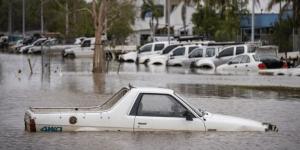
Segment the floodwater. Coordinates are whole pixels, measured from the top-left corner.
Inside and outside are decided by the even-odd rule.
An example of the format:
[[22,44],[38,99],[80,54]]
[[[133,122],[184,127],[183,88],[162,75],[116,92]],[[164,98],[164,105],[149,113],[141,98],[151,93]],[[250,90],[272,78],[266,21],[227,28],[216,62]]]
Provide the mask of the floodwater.
[[[121,149],[141,149],[145,150],[160,149],[234,149],[259,149],[280,149],[296,150],[300,149],[300,89],[292,87],[300,87],[300,77],[284,77],[239,75],[227,76],[215,75],[211,72],[189,70],[184,68],[168,68],[161,66],[146,66],[127,63],[121,64],[114,62],[108,65],[108,73],[91,75],[91,60],[84,58],[72,60],[64,59],[59,57],[43,58],[43,66],[41,56],[32,56],[8,54],[0,54],[0,149]],[[254,132],[141,132],[136,133],[126,132],[88,132],[46,133],[31,133],[25,132],[23,118],[25,110],[31,106],[89,106],[101,104],[115,92],[123,86],[128,86],[129,83],[135,86],[151,86],[172,88],[198,107],[213,113],[219,113],[252,119],[264,122],[270,122],[278,126],[279,133],[271,132],[264,133]],[[29,57],[33,68],[33,74],[31,74],[28,62]],[[281,88],[287,85],[291,88]]]

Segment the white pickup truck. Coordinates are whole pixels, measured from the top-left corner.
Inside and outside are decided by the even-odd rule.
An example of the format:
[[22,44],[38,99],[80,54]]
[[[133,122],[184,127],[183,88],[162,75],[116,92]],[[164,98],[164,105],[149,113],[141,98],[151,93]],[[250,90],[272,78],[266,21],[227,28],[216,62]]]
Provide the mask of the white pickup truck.
[[172,90],[159,88],[137,88],[132,87],[128,88],[123,88],[113,96],[106,102],[100,106],[90,107],[51,108],[30,108],[25,113],[24,121],[25,123],[25,129],[30,132],[51,132],[74,131],[263,131],[278,131],[277,127],[268,123],[264,123],[252,120],[217,114],[213,114],[196,108],[190,104]]

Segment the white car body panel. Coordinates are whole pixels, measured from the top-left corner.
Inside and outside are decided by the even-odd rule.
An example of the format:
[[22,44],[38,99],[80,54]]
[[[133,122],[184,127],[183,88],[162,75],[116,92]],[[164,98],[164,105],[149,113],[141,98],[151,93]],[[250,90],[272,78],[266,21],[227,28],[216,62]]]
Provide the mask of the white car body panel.
[[[171,54],[168,59],[167,64],[167,65],[172,66],[184,66],[184,62],[187,58],[188,60],[189,53],[189,49],[192,47],[197,47],[198,49],[199,45],[184,45],[186,46],[180,46],[172,50]],[[175,51],[178,49],[182,48],[183,47],[185,48],[184,54],[183,55],[173,56],[172,55],[174,52]]]
[[[153,56],[156,56],[161,54],[163,49],[169,45],[169,42],[165,41],[160,41],[162,42],[155,42],[146,44],[141,47],[139,51],[140,51],[147,46],[150,46],[151,44],[151,49],[150,51],[142,52],[138,53],[137,55],[137,59],[139,64],[148,63],[150,58]],[[155,49],[157,45],[163,45],[163,47],[161,47],[157,50]],[[171,41],[171,44],[176,43],[173,41]]]
[[135,62],[137,58],[137,52],[128,52],[128,53],[120,55],[119,58],[119,60],[124,61],[128,61]]
[[[64,56],[73,55],[75,57],[93,57],[95,46],[95,38],[86,38],[82,41],[82,45],[81,46],[77,46],[67,49],[65,49],[64,54]],[[83,48],[83,44],[87,41],[89,41],[90,45],[86,47],[84,46]]]
[[282,76],[296,76],[300,77],[300,68],[286,68],[282,69],[273,69],[259,70],[259,74],[264,75],[273,75],[277,76],[275,75]]
[[167,54],[163,54],[165,55],[158,55],[150,57],[149,60],[148,64],[151,65],[157,64],[166,65],[167,59],[168,61],[169,55]]
[[[74,131],[270,131],[268,130],[278,131],[276,126],[242,118],[213,114],[203,111],[199,111],[183,99],[175,94],[173,90],[158,88],[132,88],[130,89],[124,88],[115,95],[117,101],[107,108],[101,108],[101,106],[92,107],[48,108],[31,108],[25,112],[24,122],[25,120],[25,129],[32,132],[51,132]],[[132,111],[138,111],[142,94],[147,94],[166,95],[174,98],[174,100],[189,112],[193,117],[188,118],[182,117],[169,117],[151,116],[135,115]]]
[[229,62],[219,66],[216,69],[217,73],[226,74],[242,74],[253,73],[257,73],[259,70],[258,65],[262,62],[256,61],[253,57],[254,53],[250,54],[240,55],[241,56],[246,56],[250,58],[250,62],[246,63],[230,64]]

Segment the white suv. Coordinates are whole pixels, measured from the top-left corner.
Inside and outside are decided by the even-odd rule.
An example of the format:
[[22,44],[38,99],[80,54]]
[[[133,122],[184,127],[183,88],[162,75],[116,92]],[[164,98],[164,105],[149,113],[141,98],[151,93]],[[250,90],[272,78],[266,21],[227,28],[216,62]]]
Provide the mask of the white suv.
[[238,55],[246,54],[255,52],[255,50],[257,47],[257,45],[249,44],[243,44],[241,45],[235,45],[224,47],[215,57],[204,59],[199,60],[194,63],[194,66],[198,67],[202,67],[206,68],[215,69],[216,67],[221,65],[227,62],[234,57]]
[[198,45],[192,44],[194,45],[186,45],[178,47],[173,50],[172,51],[167,62],[167,65],[172,66],[184,66],[184,65],[183,61],[187,58],[188,58],[189,55],[194,49],[199,48],[199,45]]

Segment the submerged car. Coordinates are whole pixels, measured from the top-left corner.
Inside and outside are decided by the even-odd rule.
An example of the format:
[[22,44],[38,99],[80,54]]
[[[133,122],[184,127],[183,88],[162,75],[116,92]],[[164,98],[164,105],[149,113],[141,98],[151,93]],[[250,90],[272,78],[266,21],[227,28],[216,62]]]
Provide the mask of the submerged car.
[[219,73],[235,73],[240,74],[238,73],[256,72],[256,74],[259,70],[270,69],[274,69],[287,68],[287,64],[278,58],[274,56],[266,55],[261,55],[253,53],[251,54],[246,54],[237,56],[230,60],[228,63],[218,66],[216,70]]
[[229,116],[210,113],[196,108],[185,100],[172,90],[168,89],[143,87],[137,88],[131,86],[128,88],[123,88],[102,105],[93,107],[83,107],[37,108],[31,107],[25,112],[24,121],[26,130],[32,132],[51,132],[74,131],[278,131],[276,126],[268,123],[264,123],[252,120]]

